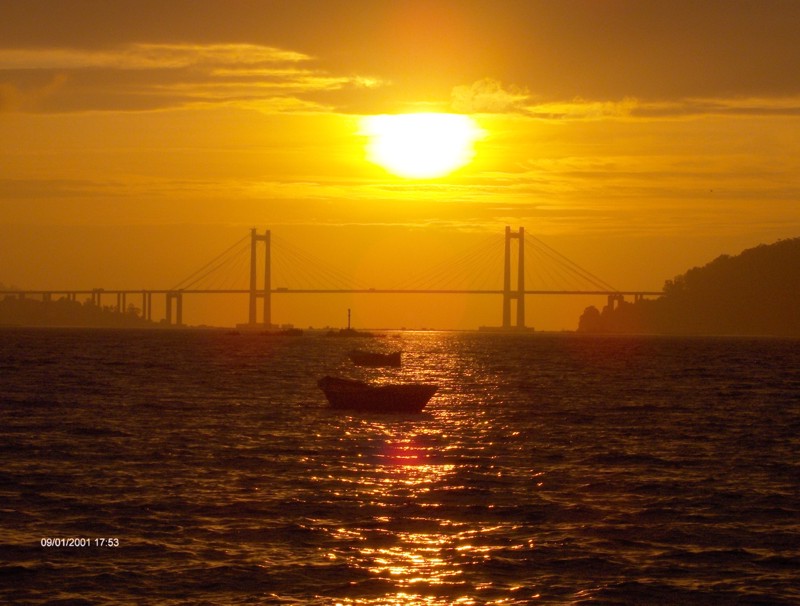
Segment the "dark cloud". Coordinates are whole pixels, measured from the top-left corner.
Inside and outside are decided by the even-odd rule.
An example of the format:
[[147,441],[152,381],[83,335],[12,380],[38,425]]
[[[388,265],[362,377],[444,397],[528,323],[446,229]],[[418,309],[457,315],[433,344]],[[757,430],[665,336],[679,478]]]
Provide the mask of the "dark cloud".
[[7,111],[67,112],[97,110],[146,110],[176,107],[200,103],[259,104],[263,109],[279,108],[283,111],[313,107],[313,94],[324,91],[377,86],[377,81],[354,77],[340,77],[315,67],[310,57],[290,50],[247,44],[190,45],[186,44],[133,44],[110,49],[89,51],[69,48],[43,49],[0,49],[0,107]]
[[[146,45],[160,61],[170,48],[176,62],[187,59],[179,48],[231,48],[235,45],[282,49],[308,57],[314,70],[335,78],[370,77],[393,84],[392,93],[403,101],[411,99],[447,101],[452,88],[490,79],[504,84],[504,90],[531,91],[539,101],[552,102],[581,98],[604,101],[634,98],[650,102],[680,99],[789,96],[800,93],[800,38],[796,32],[800,17],[800,3],[795,0],[558,0],[404,0],[302,0],[282,1],[222,0],[117,0],[113,3],[102,0],[0,0],[0,47],[42,52],[59,48],[85,51],[99,60],[123,46],[130,48]],[[364,107],[354,88],[342,87],[349,93],[338,97],[322,92],[336,107]],[[9,85],[8,73],[0,81]]]

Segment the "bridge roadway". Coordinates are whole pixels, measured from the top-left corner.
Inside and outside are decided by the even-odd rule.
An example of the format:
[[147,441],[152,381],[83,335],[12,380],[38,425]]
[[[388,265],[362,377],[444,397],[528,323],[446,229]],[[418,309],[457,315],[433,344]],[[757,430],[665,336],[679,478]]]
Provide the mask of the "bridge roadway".
[[[27,289],[25,290],[0,290],[0,295],[17,295],[21,296],[34,295],[45,297],[55,295],[104,295],[183,294],[250,294],[250,289],[138,289],[134,290],[126,289],[93,289],[85,290],[57,289],[39,290]],[[270,290],[270,294],[479,294],[500,295],[504,294],[504,290],[419,289],[380,289],[376,288],[358,289],[294,289],[279,287]],[[596,295],[657,296],[662,295],[663,291],[623,290],[524,290],[524,295]],[[259,290],[256,295],[263,296],[263,291]]]
[[[102,298],[107,295],[116,296],[116,308],[119,313],[128,309],[127,296],[142,296],[141,316],[149,321],[153,321],[152,295],[165,295],[165,322],[169,325],[175,324],[179,326],[183,325],[182,319],[183,295],[198,295],[225,294],[250,295],[252,303],[256,298],[264,299],[266,291],[262,289],[254,292],[250,289],[108,289],[97,288],[80,290],[60,289],[36,290],[0,290],[0,295],[23,297],[40,297],[44,301],[52,301],[54,296],[60,295],[74,302],[78,295],[90,295],[93,304],[102,308]],[[343,289],[294,289],[283,287],[269,289],[270,296],[284,294],[389,294],[393,295],[410,294],[471,295],[503,295],[507,292],[501,289],[481,290],[457,289],[383,289],[379,288]],[[524,290],[524,295],[604,295],[609,297],[609,304],[613,305],[626,295],[633,296],[638,300],[645,296],[656,296],[664,294],[660,291],[578,290]]]

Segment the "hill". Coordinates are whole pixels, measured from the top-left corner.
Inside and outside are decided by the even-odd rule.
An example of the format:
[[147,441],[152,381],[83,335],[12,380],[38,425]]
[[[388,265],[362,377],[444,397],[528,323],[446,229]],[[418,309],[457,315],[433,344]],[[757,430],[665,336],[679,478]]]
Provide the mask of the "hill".
[[722,255],[703,267],[696,267],[665,283],[663,296],[653,300],[642,300],[634,303],[624,302],[599,310],[593,306],[586,309],[580,319],[578,331],[586,333],[621,333],[800,336],[800,237],[751,248],[734,257]]

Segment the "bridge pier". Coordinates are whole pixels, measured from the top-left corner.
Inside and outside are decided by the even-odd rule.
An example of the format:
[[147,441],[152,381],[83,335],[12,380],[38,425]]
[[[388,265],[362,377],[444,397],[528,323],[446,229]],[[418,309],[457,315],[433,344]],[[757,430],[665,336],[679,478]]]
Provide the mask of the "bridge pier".
[[172,306],[174,300],[176,312],[175,316],[175,326],[183,326],[182,317],[182,291],[168,291],[166,294],[166,325],[173,325],[172,319],[173,317],[172,311],[173,305]]
[[152,321],[152,293],[151,293],[143,289],[142,294],[142,317],[148,321]]

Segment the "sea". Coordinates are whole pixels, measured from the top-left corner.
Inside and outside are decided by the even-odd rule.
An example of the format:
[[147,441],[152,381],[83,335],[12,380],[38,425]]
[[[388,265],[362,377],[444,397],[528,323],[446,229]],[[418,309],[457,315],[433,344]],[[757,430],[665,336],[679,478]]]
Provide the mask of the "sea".
[[[373,338],[342,338],[306,331],[301,337],[218,330],[115,330],[7,328],[0,330],[0,603],[69,605],[144,604],[412,605],[547,604],[584,605],[800,605],[800,341],[774,338],[618,336],[583,336],[570,333],[389,332]],[[420,415],[354,413],[330,409],[315,381],[326,374],[374,381],[436,383],[440,389]],[[400,369],[355,368],[346,355],[352,348],[404,352]]]

